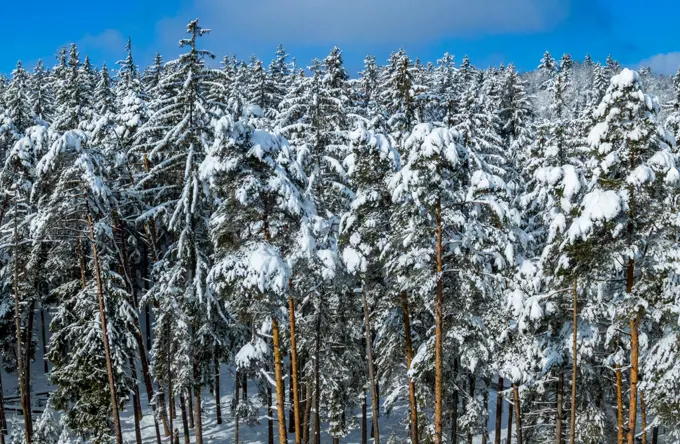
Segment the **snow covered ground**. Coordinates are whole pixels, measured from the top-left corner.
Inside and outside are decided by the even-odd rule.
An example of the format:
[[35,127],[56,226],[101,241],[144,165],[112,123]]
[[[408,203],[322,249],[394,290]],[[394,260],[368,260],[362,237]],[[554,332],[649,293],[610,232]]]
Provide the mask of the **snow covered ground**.
[[[229,408],[235,387],[233,368],[223,365],[220,373],[221,399],[223,422],[218,425],[216,421],[214,396],[206,389],[203,394],[203,435],[205,443],[234,443],[234,421]],[[34,412],[34,422],[44,408],[47,397],[46,393],[52,389],[44,373],[42,344],[38,341],[35,359],[31,364],[31,378],[32,408]],[[23,427],[23,418],[21,414],[17,374],[1,372],[7,422],[10,435],[13,427]],[[406,425],[401,422],[407,417],[407,403],[396,406],[389,415],[381,414],[380,421],[380,435],[385,443],[391,437],[397,438],[397,442],[406,442],[408,434]],[[264,444],[268,441],[267,411],[266,406],[259,406],[260,423],[251,427],[241,421],[239,429],[239,441],[243,443]],[[141,400],[144,412],[141,427],[143,443],[156,443],[152,414],[140,379]],[[128,443],[135,443],[134,415],[130,404],[125,411],[121,412],[124,440]],[[354,444],[361,444],[361,431],[360,426],[361,412],[359,408],[354,413],[358,427],[347,436],[341,439],[341,443]],[[489,436],[493,439],[494,433],[496,400],[495,392],[491,392],[489,402]],[[181,418],[179,414],[174,421],[174,427],[180,430],[180,442],[183,442]],[[322,443],[330,442],[331,438],[325,431],[326,425],[322,424]],[[278,430],[275,414],[274,419],[274,442],[278,444]],[[372,418],[369,398],[368,421],[369,429]],[[249,381],[250,392],[255,393],[255,382]],[[503,426],[507,421],[507,403],[504,409]],[[481,444],[481,437],[475,437],[473,444]],[[289,433],[289,442],[294,442],[294,433]],[[163,437],[163,443],[170,443],[170,438]],[[251,395],[252,402],[257,402],[258,397]],[[196,442],[191,429],[191,443]],[[501,436],[507,436],[505,430]],[[274,398],[272,405],[276,405]]]

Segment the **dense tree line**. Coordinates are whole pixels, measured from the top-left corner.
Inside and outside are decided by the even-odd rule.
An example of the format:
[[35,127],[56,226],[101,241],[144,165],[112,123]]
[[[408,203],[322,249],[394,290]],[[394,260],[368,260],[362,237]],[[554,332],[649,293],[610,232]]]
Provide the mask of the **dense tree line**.
[[[217,69],[199,39],[209,31],[193,21],[180,45],[186,52],[167,64],[158,54],[149,69],[138,70],[129,41],[117,68],[96,67],[73,46],[60,50],[53,69],[39,62],[31,73],[18,63],[10,78],[0,81],[1,206],[0,211],[0,349],[4,370],[18,375],[25,426],[16,442],[122,442],[120,411],[134,411],[137,442],[141,442],[140,418],[153,413],[157,443],[170,434],[203,443],[204,397],[215,395],[217,422],[222,423],[219,375],[227,367],[235,370],[236,391],[230,409],[237,443],[240,423],[258,422],[262,406],[267,408],[270,442],[287,443],[289,430],[297,444],[339,443],[353,429],[362,428],[364,442],[469,443],[480,434],[483,442],[624,443],[680,439],[680,323],[680,224],[676,137],[680,136],[680,73],[672,78],[622,68],[610,57],[603,66],[587,57],[579,63],[566,53],[559,61],[546,52],[536,70],[522,74],[512,65],[481,69],[447,54],[435,63],[422,64],[399,49],[383,66],[369,55],[358,78],[349,76],[338,48],[301,70],[280,45],[271,64],[225,57]],[[40,343],[46,354],[45,370],[54,388],[44,415],[32,419],[30,365]],[[381,434],[379,418],[400,404],[408,406],[401,436]],[[487,426],[495,397],[495,433]],[[142,393],[149,398],[153,412],[142,409]],[[503,411],[508,416],[506,436],[501,436]]]

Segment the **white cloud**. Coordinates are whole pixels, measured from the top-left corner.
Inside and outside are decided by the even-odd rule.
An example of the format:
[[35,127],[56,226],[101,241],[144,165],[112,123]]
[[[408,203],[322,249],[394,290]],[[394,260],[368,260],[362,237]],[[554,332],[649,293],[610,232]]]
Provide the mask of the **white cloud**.
[[112,29],[108,29],[96,35],[88,34],[76,42],[81,52],[86,53],[90,51],[96,51],[102,53],[122,53],[125,47],[126,39],[118,30]]
[[643,60],[637,64],[637,68],[647,67],[647,66],[651,68],[654,73],[669,75],[675,74],[680,66],[680,52],[668,52],[670,53],[659,54]]

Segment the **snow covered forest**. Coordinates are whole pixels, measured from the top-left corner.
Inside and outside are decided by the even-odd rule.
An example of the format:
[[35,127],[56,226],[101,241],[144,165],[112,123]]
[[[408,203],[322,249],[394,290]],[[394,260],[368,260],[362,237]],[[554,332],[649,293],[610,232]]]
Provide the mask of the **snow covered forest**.
[[[156,443],[251,442],[247,430],[258,427],[269,444],[368,443],[680,443],[680,179],[675,138],[680,137],[680,71],[672,78],[623,68],[610,56],[605,63],[536,54],[537,70],[521,73],[513,66],[475,67],[467,57],[422,63],[398,49],[385,62],[368,55],[361,73],[348,73],[339,48],[303,68],[280,45],[271,63],[225,56],[221,63],[209,50],[208,30],[189,22],[179,59],[167,62],[159,54],[147,69],[137,67],[130,41],[115,66],[96,67],[73,46],[59,50],[54,68],[40,62],[30,72],[19,62],[9,78],[0,78],[0,304],[1,406],[16,405],[15,420],[0,406],[0,443]],[[229,425],[228,433],[208,437],[207,424]],[[35,374],[42,374],[45,402],[39,402]]]

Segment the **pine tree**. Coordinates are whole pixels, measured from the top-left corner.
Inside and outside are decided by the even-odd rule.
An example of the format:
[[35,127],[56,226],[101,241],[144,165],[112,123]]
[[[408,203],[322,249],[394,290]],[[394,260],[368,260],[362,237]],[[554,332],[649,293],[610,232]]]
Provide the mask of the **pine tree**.
[[[286,257],[293,253],[288,249],[300,229],[294,225],[309,208],[296,184],[288,178],[280,163],[285,159],[296,162],[284,138],[259,130],[254,130],[245,122],[234,122],[225,116],[216,126],[217,138],[201,169],[203,180],[208,182],[223,202],[211,219],[211,237],[218,257],[210,273],[210,283],[215,293],[225,296],[232,313],[245,317],[254,325],[267,325],[273,336],[273,354],[275,374],[280,443],[287,443],[285,419],[282,358],[279,314],[290,289],[291,269]],[[252,291],[258,294],[254,301],[248,296]],[[250,349],[258,343],[253,336]],[[300,171],[300,166],[288,165]]]
[[[430,337],[427,346],[421,346],[410,371],[416,374],[420,362],[431,362],[434,355],[435,391],[434,442],[443,442],[443,343],[447,333],[443,324],[445,283],[451,282],[444,278],[445,266],[450,267],[451,259],[444,259],[454,252],[456,263],[472,259],[457,258],[461,253],[457,251],[449,252],[447,246],[454,239],[459,238],[464,246],[467,234],[473,237],[485,235],[485,224],[466,233],[463,212],[466,205],[479,206],[479,215],[487,214],[483,208],[488,202],[492,208],[499,208],[484,196],[488,191],[504,185],[503,181],[492,173],[485,161],[461,143],[461,135],[453,130],[437,127],[430,124],[422,124],[415,127],[405,146],[408,150],[407,161],[403,169],[393,179],[393,199],[401,205],[395,213],[395,238],[390,242],[396,245],[402,244],[401,253],[391,259],[393,270],[408,280],[408,291],[426,300],[435,314],[435,338]],[[478,195],[477,203],[467,202]]]
[[[160,383],[171,384],[173,376],[177,391],[193,388],[197,443],[202,442],[201,389],[206,384],[213,359],[201,359],[209,355],[215,343],[208,326],[219,319],[217,301],[205,282],[210,266],[211,247],[208,236],[208,221],[215,201],[200,182],[199,168],[212,141],[211,121],[223,105],[207,101],[211,83],[221,75],[219,71],[207,68],[204,61],[205,57],[215,58],[212,53],[197,48],[197,38],[209,33],[194,20],[186,26],[189,37],[180,41],[182,47],[188,47],[188,51],[169,64],[173,68],[167,71],[156,88],[159,94],[152,104],[150,118],[137,133],[135,151],[143,153],[152,165],[145,177],[136,184],[137,189],[143,190],[147,186],[155,187],[156,191],[145,214],[141,216],[140,221],[149,224],[153,221],[172,237],[155,266],[155,282],[142,302],[156,305],[155,337],[153,346],[154,372]],[[180,329],[170,327],[178,324],[186,326]]]
[[[664,206],[664,200],[659,198],[665,187],[674,185],[679,180],[671,150],[674,145],[673,137],[655,120],[659,110],[658,101],[642,93],[639,75],[635,72],[625,69],[614,77],[600,105],[593,115],[597,120],[588,137],[592,150],[587,165],[590,171],[587,191],[580,202],[578,216],[568,228],[563,268],[578,266],[597,278],[620,277],[608,284],[612,297],[613,323],[620,332],[628,327],[629,339],[612,332],[620,343],[627,343],[630,348],[630,386],[629,417],[627,429],[627,443],[634,444],[637,419],[640,339],[640,325],[655,306],[655,298],[648,296],[655,283],[641,279],[657,266],[659,254],[667,245],[662,232],[667,216]],[[620,372],[622,354],[612,350],[613,360]],[[623,441],[624,428],[622,416],[619,412],[619,442]]]
[[[356,276],[360,282],[364,315],[366,352],[368,362],[373,418],[374,439],[378,444],[380,435],[378,422],[379,416],[377,388],[370,321],[371,316],[367,295],[376,291],[380,284],[383,266],[383,252],[389,230],[389,194],[388,185],[391,175],[399,166],[399,156],[385,136],[373,134],[360,128],[352,134],[351,154],[345,162],[349,164],[347,175],[348,185],[355,195],[348,209],[340,221],[339,244],[344,263],[349,273]],[[417,436],[417,423],[414,423],[415,430],[411,436]],[[412,402],[411,409],[416,406]],[[376,306],[374,301],[370,306]]]
[[[118,411],[125,403],[133,384],[128,373],[130,359],[134,354],[133,337],[128,324],[133,309],[129,303],[130,299],[120,275],[114,271],[118,253],[114,242],[109,236],[112,231],[110,218],[116,204],[106,183],[104,160],[99,150],[90,145],[86,135],[81,131],[69,131],[55,141],[36,166],[37,174],[32,196],[37,205],[39,223],[32,228],[35,242],[47,242],[50,248],[48,266],[58,264],[57,270],[70,270],[75,264],[79,271],[52,290],[60,305],[52,319],[52,334],[48,356],[55,366],[50,377],[57,388],[51,398],[56,408],[66,411],[68,424],[82,436],[99,441],[111,436],[111,419],[117,442],[123,442]],[[91,246],[91,256],[87,255],[87,245]],[[63,237],[63,233],[73,233],[77,234]],[[80,399],[78,403],[72,403],[73,398]]]

